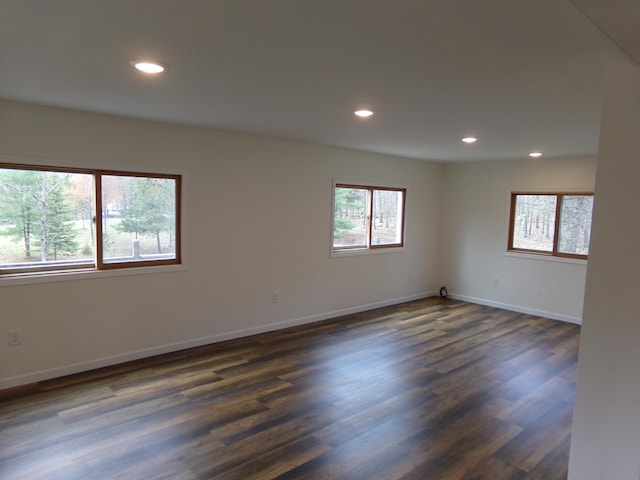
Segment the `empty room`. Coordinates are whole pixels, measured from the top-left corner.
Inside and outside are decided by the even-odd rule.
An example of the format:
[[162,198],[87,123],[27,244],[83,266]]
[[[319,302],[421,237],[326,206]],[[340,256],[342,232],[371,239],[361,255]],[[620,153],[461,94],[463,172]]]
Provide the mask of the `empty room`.
[[503,479],[638,480],[640,476],[640,367],[637,258],[640,163],[640,11],[633,0],[345,0],[0,0],[0,479]]

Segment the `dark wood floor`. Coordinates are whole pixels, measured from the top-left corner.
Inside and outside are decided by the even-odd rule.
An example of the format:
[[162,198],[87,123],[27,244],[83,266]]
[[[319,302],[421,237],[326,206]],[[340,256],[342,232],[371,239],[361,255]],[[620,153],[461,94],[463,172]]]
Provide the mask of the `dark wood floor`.
[[579,335],[579,326],[457,301],[433,298],[177,353],[41,383],[30,392],[0,392],[0,478],[5,479],[256,479],[566,479]]

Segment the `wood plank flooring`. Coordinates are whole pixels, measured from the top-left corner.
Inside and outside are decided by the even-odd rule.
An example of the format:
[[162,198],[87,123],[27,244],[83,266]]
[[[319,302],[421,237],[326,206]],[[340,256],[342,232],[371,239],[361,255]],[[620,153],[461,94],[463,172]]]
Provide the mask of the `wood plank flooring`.
[[229,479],[527,479],[561,480],[566,478],[580,326],[447,299],[432,298],[199,348],[44,382],[27,389],[0,392],[0,479],[167,479],[176,480]]

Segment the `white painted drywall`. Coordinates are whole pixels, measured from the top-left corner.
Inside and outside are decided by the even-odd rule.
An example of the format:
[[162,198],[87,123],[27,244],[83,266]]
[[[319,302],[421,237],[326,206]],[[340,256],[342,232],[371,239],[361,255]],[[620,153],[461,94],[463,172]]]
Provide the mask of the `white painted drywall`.
[[[12,348],[0,341],[0,388],[7,387],[170,350],[402,301],[423,296],[440,288],[437,273],[438,231],[442,166],[433,163],[275,139],[84,113],[0,100],[0,155],[30,157],[76,164],[147,169],[178,169],[185,174],[185,245],[188,262],[186,270],[154,274],[97,278],[0,287],[0,332],[19,328],[24,344]],[[330,257],[331,199],[333,178],[407,187],[406,244],[405,252],[337,258]],[[272,304],[272,292],[279,292],[280,303]]]
[[[595,179],[596,158],[580,158],[544,159],[448,164],[444,166],[441,235],[441,277],[452,296],[475,302],[577,323],[581,323],[585,279],[587,266],[585,261],[553,261],[530,255],[505,255],[507,248],[509,205],[510,193],[514,191],[593,191]],[[499,286],[493,285],[497,277]]]
[[640,67],[629,65],[612,65],[602,118],[596,189],[596,203],[592,235],[591,256],[588,269],[578,372],[577,392],[570,455],[569,480],[636,480],[640,474],[640,313],[638,306],[640,259],[638,255],[640,228]]

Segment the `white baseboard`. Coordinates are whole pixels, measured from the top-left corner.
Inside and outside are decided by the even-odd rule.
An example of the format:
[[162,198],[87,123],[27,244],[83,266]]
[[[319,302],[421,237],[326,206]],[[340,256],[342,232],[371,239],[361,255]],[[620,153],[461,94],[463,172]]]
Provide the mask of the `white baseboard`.
[[469,296],[451,293],[447,296],[454,299],[463,301],[497,308],[533,315],[580,325],[582,324],[582,318],[540,310],[488,300]]
[[17,376],[0,379],[0,390],[73,374],[158,355],[243,337],[334,318],[346,315],[398,304],[429,297],[436,295],[434,291],[381,301],[372,303],[279,322],[229,332],[135,351],[62,366]]

